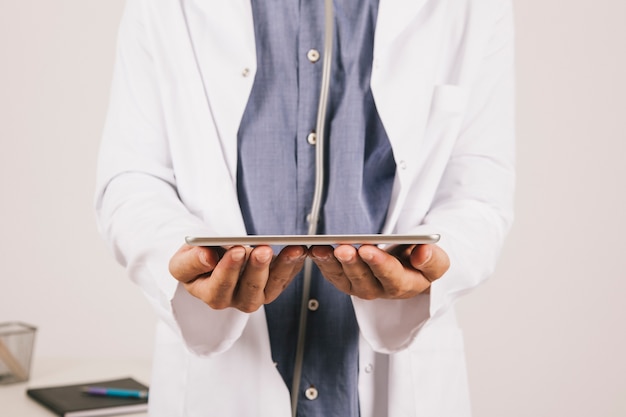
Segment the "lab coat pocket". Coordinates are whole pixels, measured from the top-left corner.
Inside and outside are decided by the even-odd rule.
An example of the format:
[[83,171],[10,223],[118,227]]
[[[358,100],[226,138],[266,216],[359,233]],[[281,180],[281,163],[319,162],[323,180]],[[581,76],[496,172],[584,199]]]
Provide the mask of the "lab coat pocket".
[[464,351],[462,331],[454,325],[426,327],[409,349],[411,363],[412,381],[414,386],[415,398],[415,407],[419,416],[469,416],[470,405]]

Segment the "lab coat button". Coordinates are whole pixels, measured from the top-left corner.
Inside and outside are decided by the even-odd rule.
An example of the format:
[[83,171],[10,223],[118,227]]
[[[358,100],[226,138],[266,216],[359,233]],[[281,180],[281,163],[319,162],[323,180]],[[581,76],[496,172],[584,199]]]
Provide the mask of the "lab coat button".
[[250,73],[250,69],[248,68],[244,68],[242,72],[242,76],[247,78]]
[[319,301],[315,299],[310,299],[308,302],[308,309],[311,311],[317,311],[319,307]]
[[313,386],[312,386],[305,390],[305,395],[308,400],[314,400],[318,398],[318,393],[317,389]]
[[368,374],[373,372],[373,366],[372,364],[368,364],[368,366],[367,364],[364,370],[366,374],[367,372]]
[[406,170],[407,166],[407,165],[406,161],[402,160],[400,160],[398,165],[401,170]]
[[315,145],[317,140],[317,137],[315,132],[312,132],[308,134],[307,138],[307,142],[311,145]]
[[312,63],[316,63],[320,58],[320,54],[318,50],[314,49],[310,49],[307,53],[307,57],[310,62]]

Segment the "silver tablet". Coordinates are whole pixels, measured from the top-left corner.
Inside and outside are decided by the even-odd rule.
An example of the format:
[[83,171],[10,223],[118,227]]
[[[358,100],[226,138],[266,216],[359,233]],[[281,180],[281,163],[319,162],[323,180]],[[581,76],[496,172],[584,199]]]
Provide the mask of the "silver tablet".
[[344,235],[260,235],[238,236],[205,237],[187,236],[185,239],[188,244],[194,246],[222,246],[243,245],[247,246],[270,245],[302,245],[306,246],[321,245],[327,245],[350,244],[354,245],[367,244],[429,244],[436,243],[440,238],[439,234],[416,235],[370,234],[364,234],[350,235],[346,234]]

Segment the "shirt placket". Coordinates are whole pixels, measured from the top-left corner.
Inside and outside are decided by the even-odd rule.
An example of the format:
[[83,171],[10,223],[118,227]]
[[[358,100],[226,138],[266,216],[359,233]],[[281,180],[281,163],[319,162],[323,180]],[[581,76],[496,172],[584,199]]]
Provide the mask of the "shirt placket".
[[301,0],[300,5],[297,60],[298,76],[298,101],[296,151],[297,163],[298,221],[299,233],[307,234],[309,228],[308,219],[311,208],[315,183],[315,149],[317,141],[316,128],[317,110],[322,70],[321,51],[323,47],[322,30],[320,25],[323,25],[322,16],[318,15],[319,8],[311,7],[311,2]]
[[[316,147],[318,139],[316,129],[317,111],[322,74],[323,24],[323,15],[319,15],[320,7],[312,7],[313,2],[300,1],[300,20],[298,36],[298,52],[297,56],[298,74],[298,123],[296,145],[299,229],[301,233],[307,233],[309,228],[309,216],[311,209],[315,185],[315,161]],[[314,379],[316,373],[309,371],[306,360],[303,369],[299,406],[299,410],[316,408],[319,392]],[[320,306],[315,298],[311,298],[307,306],[312,313]],[[311,290],[311,297],[316,297],[314,284]],[[313,277],[314,281],[320,279],[316,270]],[[307,348],[312,348],[310,339],[307,343]],[[324,223],[322,218],[319,223]],[[310,323],[308,327],[315,324]]]

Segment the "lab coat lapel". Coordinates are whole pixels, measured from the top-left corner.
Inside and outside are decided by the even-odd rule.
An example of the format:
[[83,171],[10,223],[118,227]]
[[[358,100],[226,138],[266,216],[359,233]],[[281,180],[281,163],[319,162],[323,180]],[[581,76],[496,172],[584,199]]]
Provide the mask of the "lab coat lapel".
[[[237,152],[236,134],[241,116],[252,84],[254,67],[254,40],[252,35],[252,49],[239,51],[244,62],[253,57],[249,77],[243,77],[241,71],[233,75],[228,72],[233,66],[233,57],[226,57],[228,46],[222,45],[237,28],[247,26],[234,23],[239,19],[226,19],[236,28],[229,30],[223,29],[226,33],[225,37],[212,37],[213,30],[206,34],[199,25],[206,23],[200,21],[197,11],[199,1],[182,2],[163,0],[155,0],[147,6],[154,15],[153,24],[161,27],[151,32],[154,42],[162,46],[153,50],[162,88],[164,112],[170,134],[178,139],[172,142],[171,152],[185,162],[179,166],[177,176],[181,179],[178,192],[190,211],[210,222],[215,233],[245,232],[236,194],[236,180]],[[212,19],[230,13],[245,13],[245,8],[239,7],[246,0],[230,0],[221,6],[216,3]],[[240,48],[242,41],[241,34],[232,42]],[[198,57],[212,62],[203,66],[198,61]],[[215,204],[215,198],[219,198],[220,204]],[[254,31],[250,22],[249,31]]]
[[390,44],[410,23],[419,13],[422,9],[427,0],[380,0],[378,10],[376,42],[382,45]]
[[434,87],[439,81],[436,77],[440,51],[442,6],[437,2],[429,2],[425,0],[380,0],[379,10],[374,45],[374,58],[371,83],[372,90],[376,105],[392,146],[397,167],[396,176],[385,232],[393,231],[400,209],[406,201],[409,182],[420,168],[420,148],[429,113]]
[[[379,10],[374,43],[374,58],[371,83],[373,93],[379,112],[395,151],[410,151],[415,149],[406,148],[410,144],[415,145],[424,126],[432,93],[437,59],[437,26],[431,22],[432,18],[425,16],[432,14],[433,7],[424,7],[425,0],[381,0]],[[398,154],[410,155],[404,152],[394,152]]]
[[237,133],[253,83],[256,67],[256,56],[252,10],[250,0],[189,0],[184,7],[191,42],[206,95],[208,107],[217,132],[232,180],[236,179],[237,155]]

